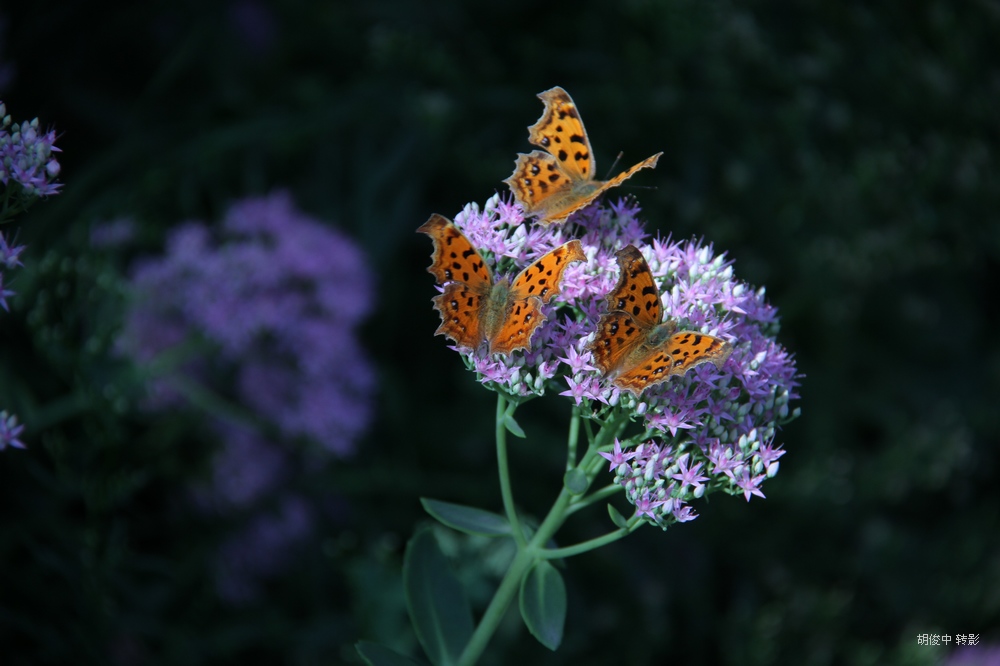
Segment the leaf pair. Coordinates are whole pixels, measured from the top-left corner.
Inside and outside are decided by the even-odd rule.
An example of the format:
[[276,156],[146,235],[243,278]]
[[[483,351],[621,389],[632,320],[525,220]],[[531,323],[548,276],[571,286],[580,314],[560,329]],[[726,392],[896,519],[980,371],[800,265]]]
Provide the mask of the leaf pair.
[[[404,560],[404,583],[409,614],[418,638],[428,658],[436,666],[456,664],[474,634],[472,612],[459,582],[450,568],[431,531],[426,529],[417,533],[408,544]],[[546,647],[555,651],[561,642],[566,610],[565,585],[559,572],[546,560],[539,560],[528,571],[520,583],[519,605],[522,617],[530,632]],[[480,509],[435,500],[421,499],[425,509],[443,524],[466,533],[496,537],[512,535],[511,525],[503,516]],[[359,642],[355,648],[370,666],[413,666],[416,662],[375,643]]]

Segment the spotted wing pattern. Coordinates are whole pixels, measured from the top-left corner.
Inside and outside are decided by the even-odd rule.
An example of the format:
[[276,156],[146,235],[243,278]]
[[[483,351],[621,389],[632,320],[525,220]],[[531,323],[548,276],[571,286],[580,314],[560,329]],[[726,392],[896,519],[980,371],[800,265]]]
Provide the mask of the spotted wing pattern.
[[514,279],[509,290],[505,319],[490,344],[492,352],[508,353],[516,349],[529,349],[531,339],[535,331],[546,319],[542,311],[542,305],[549,302],[559,292],[564,272],[571,263],[586,260],[580,240],[573,240],[547,253],[521,271]]
[[620,272],[619,281],[607,296],[608,313],[600,319],[594,341],[589,346],[596,367],[612,379],[612,383],[638,397],[648,387],[667,380],[671,376],[684,374],[693,367],[710,361],[720,368],[733,350],[729,342],[717,337],[692,331],[675,332],[675,322],[661,323],[662,311],[659,290],[647,263],[637,248],[630,245],[616,254]]
[[596,165],[590,143],[575,104],[564,89],[557,87],[539,94],[545,105],[542,116],[529,130],[529,141],[549,152],[536,151],[518,155],[513,173],[505,182],[527,215],[537,216],[540,223],[546,225],[564,221],[573,213],[587,206],[608,189],[618,186],[640,169],[655,167],[661,153],[652,156],[607,181],[594,180]]
[[731,344],[718,337],[691,331],[681,331],[673,334],[662,344],[648,351],[644,356],[634,359],[632,363],[614,378],[613,383],[620,388],[630,392],[637,397],[648,387],[667,380],[672,375],[683,375],[692,368],[705,363],[712,363],[720,368],[732,352]]
[[587,134],[574,102],[565,90],[558,86],[537,95],[545,105],[542,115],[536,123],[528,128],[530,143],[547,151],[556,157],[566,175],[573,180],[590,180],[594,178],[596,164]]
[[452,281],[461,282],[475,289],[492,286],[492,278],[489,270],[481,256],[461,231],[450,220],[438,214],[434,214],[416,230],[431,237],[433,244],[432,262],[427,270],[434,275],[439,286]]
[[661,323],[662,315],[662,307],[660,293],[648,264],[639,250],[633,245],[629,245],[615,253],[619,269],[619,279],[615,287],[607,296],[607,308],[609,312],[620,311],[629,313],[643,330],[648,330]]
[[522,349],[531,349],[531,339],[537,329],[546,319],[542,311],[542,301],[537,297],[529,297],[524,299],[513,300],[510,304],[507,316],[500,328],[490,341],[490,353],[509,354],[515,350]]
[[474,350],[478,348],[484,339],[480,314],[485,300],[490,296],[460,282],[451,282],[445,288],[444,292],[431,299],[441,318],[441,323],[434,335],[444,335],[452,340],[457,346]]
[[434,334],[449,337],[458,347],[477,349],[484,339],[482,313],[489,299],[493,283],[491,274],[482,257],[463,233],[448,219],[435,213],[417,231],[429,235],[433,243],[432,263],[427,270],[435,276],[438,284],[445,285],[444,292],[431,299],[441,318],[441,324]]
[[521,271],[515,278],[512,284],[511,294],[515,299],[536,296],[540,298],[544,303],[548,303],[559,291],[564,271],[572,263],[580,261],[586,261],[586,256],[583,251],[581,241],[573,240],[558,247],[547,253]]

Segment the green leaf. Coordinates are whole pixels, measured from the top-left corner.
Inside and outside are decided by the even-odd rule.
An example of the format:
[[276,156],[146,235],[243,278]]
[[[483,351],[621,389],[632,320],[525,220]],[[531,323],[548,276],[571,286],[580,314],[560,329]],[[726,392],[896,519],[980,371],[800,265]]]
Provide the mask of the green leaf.
[[455,663],[471,637],[473,630],[473,619],[471,610],[457,579],[450,569],[431,531],[424,528],[408,542],[404,558],[403,577],[408,612],[418,638],[431,662],[437,666],[449,666]]
[[627,521],[617,509],[613,505],[607,504],[608,512],[612,521],[617,527],[622,528],[627,528]]
[[354,645],[357,651],[368,666],[419,666],[419,662],[415,661],[381,645],[367,641],[360,641]]
[[546,647],[553,651],[558,648],[562,640],[566,611],[566,594],[565,585],[560,574],[549,562],[542,560],[537,563],[522,580],[520,589],[519,604],[522,617],[533,636]]
[[575,495],[582,495],[588,489],[589,483],[586,474],[578,468],[574,468],[567,471],[564,477],[564,485],[569,491]]
[[421,502],[425,510],[434,518],[445,525],[454,529],[471,534],[490,536],[508,536],[513,533],[506,518],[498,514],[481,509],[427,498],[421,498]]
[[517,437],[522,438],[526,438],[525,432],[510,413],[504,415],[504,423],[507,430]]

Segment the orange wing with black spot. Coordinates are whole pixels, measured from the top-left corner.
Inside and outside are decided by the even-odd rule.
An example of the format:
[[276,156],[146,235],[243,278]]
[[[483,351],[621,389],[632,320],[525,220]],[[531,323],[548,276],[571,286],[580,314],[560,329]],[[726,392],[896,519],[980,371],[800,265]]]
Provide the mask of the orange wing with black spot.
[[608,189],[618,186],[640,169],[655,167],[661,153],[652,156],[607,181],[594,180],[596,164],[590,142],[575,104],[564,89],[556,87],[537,95],[546,104],[542,116],[529,130],[529,141],[549,152],[536,151],[518,155],[513,173],[505,182],[527,215],[537,216],[540,223],[547,224],[562,222],[575,212],[587,206]]
[[492,276],[482,257],[467,238],[450,220],[438,214],[434,214],[416,230],[431,237],[433,244],[432,262],[427,270],[434,275],[439,285],[454,281],[461,282],[473,288],[488,287],[492,286]]
[[452,340],[457,346],[474,350],[478,348],[484,339],[481,314],[485,301],[489,295],[460,282],[451,282],[445,288],[444,292],[431,299],[441,318],[441,323],[434,335],[444,335]]
[[537,95],[545,105],[543,114],[535,124],[528,128],[530,143],[544,149],[557,159],[564,172],[573,180],[593,180],[596,168],[596,164],[588,137],[575,104],[569,94],[558,86]]
[[441,318],[441,323],[435,334],[448,336],[458,347],[477,349],[484,339],[482,315],[492,288],[492,276],[482,257],[463,233],[449,219],[434,213],[417,231],[429,235],[433,243],[432,262],[427,271],[435,276],[438,283],[446,285],[443,293],[431,299]]
[[586,260],[586,256],[583,251],[581,242],[576,239],[550,251],[521,271],[515,278],[512,284],[511,293],[514,298],[525,298],[533,296],[539,297],[544,303],[548,303],[559,291],[564,271],[572,263]]
[[605,314],[599,321],[594,341],[588,347],[592,353],[595,366],[605,375],[612,374],[626,363],[627,359],[646,341],[649,330],[641,327],[631,315],[622,311],[615,311]]
[[646,388],[665,381],[674,375],[682,375],[697,365],[710,362],[720,368],[732,351],[732,346],[721,338],[692,331],[675,332],[676,324],[672,322],[661,323],[662,309],[659,290],[647,263],[639,250],[630,244],[616,254],[620,272],[619,281],[607,296],[608,313],[600,319],[594,341],[589,346],[596,367],[611,378],[614,385],[639,397]]
[[616,253],[616,258],[619,268],[619,279],[615,287],[607,296],[607,308],[609,312],[620,311],[629,313],[642,328],[647,330],[661,323],[662,315],[662,307],[660,293],[648,264],[639,250],[634,245],[629,245]]
[[573,240],[547,253],[524,269],[514,278],[509,291],[506,318],[491,342],[491,352],[509,353],[515,349],[529,349],[531,337],[545,319],[541,305],[549,302],[559,292],[564,272],[571,263],[586,260],[580,240]]
[[640,358],[633,358],[627,367],[614,378],[613,383],[620,388],[628,391],[637,397],[648,387],[667,380],[672,375],[684,375],[689,370],[701,364],[712,363],[721,368],[732,352],[732,345],[721,338],[692,331],[680,331],[672,334],[665,342],[653,349],[649,350]]

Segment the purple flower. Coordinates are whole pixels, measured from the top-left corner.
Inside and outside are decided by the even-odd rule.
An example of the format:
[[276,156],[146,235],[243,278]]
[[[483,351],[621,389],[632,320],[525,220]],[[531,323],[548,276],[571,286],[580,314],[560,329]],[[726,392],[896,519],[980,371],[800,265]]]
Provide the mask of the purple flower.
[[[122,353],[146,365],[166,352],[205,341],[219,352],[212,357],[190,352],[175,369],[199,382],[207,382],[217,368],[235,380],[229,389],[250,411],[275,424],[286,438],[303,436],[314,439],[336,455],[348,455],[371,419],[375,374],[354,332],[372,305],[373,289],[365,258],[349,238],[296,210],[288,194],[278,193],[267,197],[244,200],[230,207],[218,235],[199,222],[188,222],[174,230],[168,239],[166,256],[140,262],[131,274],[136,295],[118,344]],[[151,406],[159,408],[179,403],[169,375],[150,386]]]
[[599,452],[599,454],[610,462],[609,472],[613,470],[626,463],[637,455],[637,451],[625,452],[621,449],[619,440],[616,437],[613,452]]
[[61,150],[53,145],[57,137],[53,129],[40,133],[38,118],[18,124],[12,122],[4,104],[0,101],[0,183],[8,187],[11,183],[18,183],[26,195],[44,197],[58,192],[62,184],[54,182],[60,171],[60,165],[52,154]]
[[0,452],[9,446],[13,448],[18,448],[22,449],[26,448],[23,442],[18,439],[24,429],[24,425],[17,425],[17,416],[10,414],[5,410],[0,412]]
[[193,490],[195,499],[202,507],[224,514],[235,510],[248,508],[277,489],[288,475],[290,466],[287,451],[278,443],[265,440],[253,428],[220,420],[213,423],[213,429],[218,433],[221,445],[211,460],[211,475],[207,482]]
[[5,289],[3,284],[4,276],[2,272],[0,272],[0,307],[9,312],[9,307],[6,299],[14,296],[15,292],[9,289]]
[[0,270],[5,269],[13,269],[23,265],[19,258],[26,246],[12,245],[3,233],[0,233]]
[[[584,416],[602,421],[622,417],[641,422],[646,432],[615,446],[635,448],[633,457],[611,467],[640,516],[663,527],[697,517],[685,503],[712,491],[763,497],[759,485],[778,470],[777,460],[784,452],[773,443],[779,426],[798,416],[798,409],[790,411],[789,402],[798,397],[795,359],[774,339],[778,329],[777,310],[764,299],[764,292],[734,278],[733,262],[702,241],[655,238],[648,242],[635,200],[626,198],[611,204],[593,205],[572,216],[566,224],[544,227],[527,224],[520,209],[494,195],[482,209],[471,203],[454,220],[499,274],[513,273],[545,252],[573,238],[579,238],[587,259],[565,269],[558,302],[536,333],[530,351],[486,359],[481,352],[462,352],[467,364],[487,387],[518,395],[541,394],[550,388],[584,408]],[[638,397],[612,386],[596,367],[588,347],[606,306],[606,297],[619,281],[616,253],[627,245],[635,245],[646,259],[660,292],[666,321],[677,322],[679,329],[696,331],[726,339],[734,349],[721,369],[706,363],[679,377],[648,388]]]

